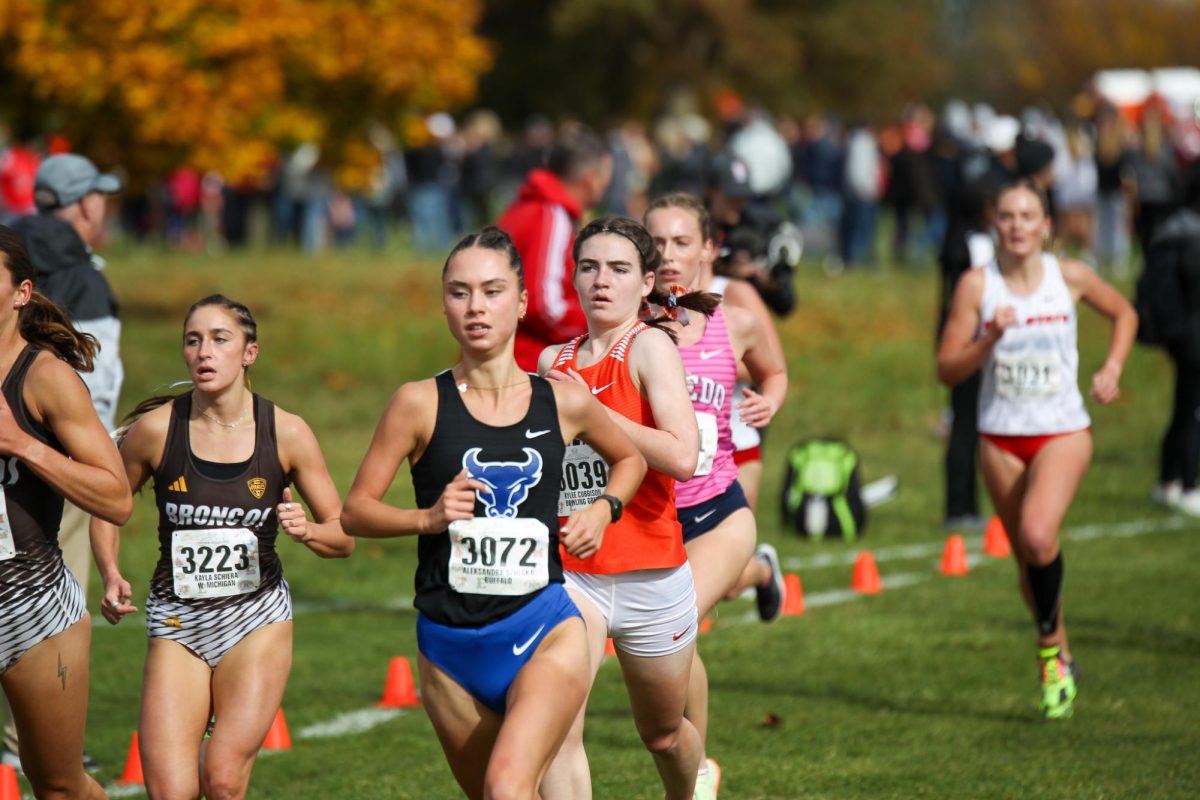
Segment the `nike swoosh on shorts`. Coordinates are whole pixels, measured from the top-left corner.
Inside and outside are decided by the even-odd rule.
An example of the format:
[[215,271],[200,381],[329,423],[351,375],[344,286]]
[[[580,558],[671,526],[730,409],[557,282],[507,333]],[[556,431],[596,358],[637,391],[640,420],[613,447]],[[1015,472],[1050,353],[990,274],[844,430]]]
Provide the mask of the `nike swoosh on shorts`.
[[524,644],[520,645],[514,644],[512,647],[512,652],[514,656],[520,656],[527,650],[543,631],[545,627],[544,623]]

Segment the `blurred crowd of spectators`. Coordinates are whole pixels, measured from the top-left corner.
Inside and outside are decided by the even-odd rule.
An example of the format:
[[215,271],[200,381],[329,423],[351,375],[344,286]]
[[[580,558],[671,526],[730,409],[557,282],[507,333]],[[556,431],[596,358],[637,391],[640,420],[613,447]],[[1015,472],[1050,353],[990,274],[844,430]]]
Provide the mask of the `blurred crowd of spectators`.
[[[638,216],[651,196],[677,190],[702,195],[712,158],[729,150],[748,164],[757,202],[772,204],[803,231],[807,255],[833,270],[877,263],[931,263],[954,216],[958,190],[975,180],[1031,177],[1051,191],[1060,247],[1100,268],[1121,274],[1129,268],[1133,241],[1146,245],[1155,227],[1178,204],[1183,170],[1200,155],[1200,109],[1181,115],[1152,100],[1136,110],[1119,109],[1082,95],[1065,116],[1032,107],[1013,117],[953,100],[937,112],[915,103],[899,119],[880,125],[816,114],[801,120],[743,108],[716,126],[696,113],[671,114],[648,125],[636,120],[623,120],[604,133],[614,156],[614,178],[598,211]],[[541,164],[557,133],[576,124],[532,116],[519,131],[505,131],[495,113],[479,109],[457,120],[445,112],[432,115],[404,133],[405,146],[379,125],[368,136],[378,158],[368,188],[344,190],[316,144],[305,144],[284,155],[260,186],[228,185],[219,174],[181,167],[143,187],[130,180],[118,218],[123,234],[139,238],[162,237],[169,245],[197,250],[239,246],[263,236],[313,252],[362,240],[381,250],[395,231],[408,230],[415,249],[443,253],[457,234],[496,219],[530,170]],[[33,211],[33,174],[52,142],[0,140],[0,221]],[[880,233],[881,210],[890,223],[886,240]]]

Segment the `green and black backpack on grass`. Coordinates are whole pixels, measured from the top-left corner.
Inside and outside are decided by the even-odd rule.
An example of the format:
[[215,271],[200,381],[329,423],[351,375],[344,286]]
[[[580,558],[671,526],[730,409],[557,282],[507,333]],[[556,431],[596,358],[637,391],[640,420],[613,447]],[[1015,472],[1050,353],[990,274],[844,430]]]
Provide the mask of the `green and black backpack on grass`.
[[857,454],[849,445],[842,441],[814,439],[794,445],[788,453],[785,478],[781,499],[784,524],[793,528],[801,535],[816,538],[830,536],[852,541],[864,531],[866,524],[866,507],[860,494],[859,463]]

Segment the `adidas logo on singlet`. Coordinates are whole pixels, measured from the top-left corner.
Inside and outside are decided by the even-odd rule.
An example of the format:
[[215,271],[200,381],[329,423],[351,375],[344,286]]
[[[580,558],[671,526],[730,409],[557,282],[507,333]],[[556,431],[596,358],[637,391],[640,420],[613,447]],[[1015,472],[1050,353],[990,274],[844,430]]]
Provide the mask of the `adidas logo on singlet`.
[[188,491],[187,484],[184,476],[181,475],[176,481],[169,485],[168,490],[180,493],[187,493]]

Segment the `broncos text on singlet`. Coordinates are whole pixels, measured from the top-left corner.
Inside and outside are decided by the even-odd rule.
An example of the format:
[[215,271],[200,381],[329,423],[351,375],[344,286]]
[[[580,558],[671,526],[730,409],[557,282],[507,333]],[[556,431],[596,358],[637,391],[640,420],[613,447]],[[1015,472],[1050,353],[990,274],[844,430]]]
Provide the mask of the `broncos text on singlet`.
[[999,308],[1009,305],[1015,309],[1017,323],[1005,331],[983,363],[978,428],[981,433],[1000,435],[1037,435],[1066,433],[1088,428],[1090,420],[1077,384],[1078,355],[1075,305],[1055,255],[1042,254],[1043,277],[1040,286],[1030,294],[1022,296],[1010,291],[995,260],[984,268],[985,280],[981,308],[980,336],[988,330]]
[[[682,542],[682,531],[676,514],[674,478],[649,468],[634,498],[626,505],[621,519],[607,528],[600,550],[589,559],[578,559],[562,551],[564,570],[596,574],[615,574],[629,571],[678,567],[686,561],[687,555]],[[593,396],[605,406],[638,424],[651,428],[657,428],[651,406],[636,387],[630,375],[627,357],[636,337],[649,328],[644,322],[636,322],[597,363],[581,368],[577,362],[578,347],[588,338],[585,333],[564,345],[553,365],[553,369],[575,369],[590,386]],[[608,465],[590,446],[576,439],[567,449],[560,483],[559,514],[564,521],[569,514],[594,502],[607,489]]]
[[687,482],[676,482],[676,501],[679,508],[691,507],[723,493],[737,479],[738,471],[732,457],[733,449],[730,422],[734,404],[737,364],[722,307],[718,306],[713,315],[706,320],[704,333],[696,343],[679,347],[686,371],[688,389],[697,418],[700,435],[700,450],[699,463],[694,477]]
[[[57,540],[63,509],[63,497],[14,456],[2,456],[0,460],[0,531],[0,604],[11,594],[24,589],[45,586],[57,581],[63,570],[63,561]],[[64,448],[50,430],[32,418],[23,400],[23,387],[28,371],[41,349],[27,344],[13,364],[3,383],[3,395],[19,427],[48,446],[64,454]]]
[[193,462],[189,421],[193,395],[189,393],[174,399],[163,458],[154,475],[154,491],[159,514],[159,539],[160,555],[151,583],[151,593],[161,599],[185,601],[196,608],[215,611],[265,593],[279,585],[283,577],[282,566],[274,545],[278,532],[277,507],[289,482],[278,457],[274,403],[254,394],[255,446],[249,465],[242,474],[224,481],[206,477]]
[[415,580],[415,607],[437,624],[460,627],[480,627],[504,618],[523,607],[547,585],[564,581],[558,543],[558,493],[565,448],[552,387],[547,380],[531,375],[530,405],[523,419],[509,426],[491,426],[475,419],[465,405],[449,369],[435,376],[438,398],[435,427],[428,446],[411,470],[417,505],[422,508],[434,507],[448,483],[463,469],[488,488],[476,492],[475,518],[452,523],[448,530],[418,537],[418,564]]

